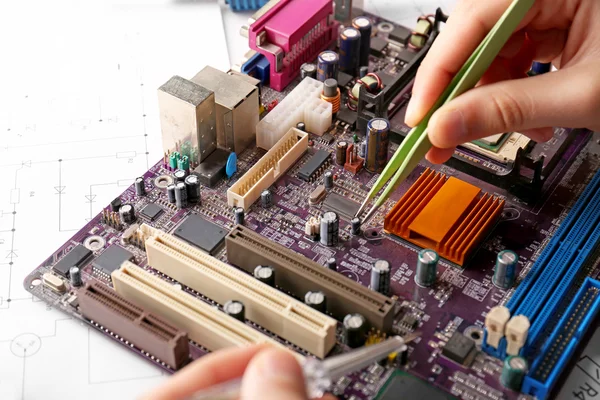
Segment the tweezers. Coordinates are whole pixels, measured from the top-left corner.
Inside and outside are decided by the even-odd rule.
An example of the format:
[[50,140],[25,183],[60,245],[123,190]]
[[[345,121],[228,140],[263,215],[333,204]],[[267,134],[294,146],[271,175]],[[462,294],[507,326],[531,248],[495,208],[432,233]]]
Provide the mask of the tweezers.
[[535,0],[513,0],[510,6],[474,52],[465,63],[431,109],[419,124],[410,131],[389,161],[376,182],[369,192],[355,216],[358,217],[364,210],[369,201],[388,183],[386,188],[376,201],[363,220],[367,221],[387,199],[400,183],[404,181],[423,159],[432,146],[427,133],[427,126],[433,114],[441,107],[475,86],[482,77],[535,2]]

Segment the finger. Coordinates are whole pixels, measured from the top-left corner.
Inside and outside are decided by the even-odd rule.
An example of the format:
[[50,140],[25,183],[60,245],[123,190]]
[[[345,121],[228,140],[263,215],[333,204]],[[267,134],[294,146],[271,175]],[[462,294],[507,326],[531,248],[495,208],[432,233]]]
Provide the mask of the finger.
[[567,38],[567,31],[560,29],[537,30],[533,29],[527,29],[527,35],[530,41],[534,44],[535,50],[535,60],[546,63],[551,62],[562,53],[565,47]]
[[273,349],[267,349],[259,354],[251,361],[243,378],[241,400],[278,400],[282,399],[291,400],[306,400],[307,398],[303,373],[299,364],[292,355],[284,351]]
[[243,348],[230,348],[206,355],[186,367],[181,371],[171,377],[166,384],[152,391],[143,399],[152,400],[174,400],[183,399],[188,397],[199,390],[239,377],[243,374],[249,362],[256,354],[265,349],[265,345],[259,345]]
[[426,155],[426,159],[430,162],[434,164],[441,164],[449,160],[452,156],[455,150],[454,148],[443,149],[435,147],[432,147]]
[[537,142],[541,143],[549,141],[554,135],[554,129],[550,127],[543,127],[545,128],[526,129],[519,132],[527,136]]
[[[506,10],[511,0],[486,1],[474,0],[463,0],[450,17],[444,29],[435,41],[427,56],[424,60],[417,74],[413,91],[413,95],[407,111],[406,121],[408,125],[413,126],[417,125],[439,97],[469,57]],[[523,26],[531,20],[532,10],[520,25]]]
[[[452,148],[462,143],[503,132],[520,131],[549,126],[582,127],[586,123],[592,124],[595,120],[593,108],[598,105],[597,90],[592,89],[583,94],[580,89],[586,85],[595,87],[588,77],[593,76],[592,70],[594,66],[583,68],[571,68],[534,77],[500,82],[479,87],[465,93],[441,108],[433,115],[428,127],[429,137],[433,145],[440,148]],[[534,139],[545,142],[550,137],[542,136]],[[548,131],[537,131],[547,135]]]

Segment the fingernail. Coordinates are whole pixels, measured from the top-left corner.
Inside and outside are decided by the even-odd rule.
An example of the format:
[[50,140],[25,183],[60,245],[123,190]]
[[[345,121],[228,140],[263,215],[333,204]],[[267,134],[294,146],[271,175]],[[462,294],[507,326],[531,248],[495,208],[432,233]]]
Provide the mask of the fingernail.
[[416,124],[416,121],[417,117],[416,113],[418,110],[418,102],[414,96],[409,102],[406,112],[405,117],[405,122],[410,125],[412,125]]
[[[432,119],[431,134],[437,138],[438,140],[433,144],[443,148],[462,143],[467,139],[468,133],[463,113],[459,110],[444,111],[435,115]],[[449,136],[452,140],[448,141],[453,143],[447,143]]]

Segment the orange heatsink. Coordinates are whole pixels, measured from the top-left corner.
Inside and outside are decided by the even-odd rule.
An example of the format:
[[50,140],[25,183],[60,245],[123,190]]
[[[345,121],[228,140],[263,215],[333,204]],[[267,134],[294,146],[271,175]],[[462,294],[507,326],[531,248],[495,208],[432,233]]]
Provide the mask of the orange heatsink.
[[462,266],[477,245],[485,236],[503,210],[504,201],[487,193],[480,195],[480,189],[468,183],[432,170],[428,168],[398,202],[385,218],[384,230],[421,247],[435,249],[440,256]]

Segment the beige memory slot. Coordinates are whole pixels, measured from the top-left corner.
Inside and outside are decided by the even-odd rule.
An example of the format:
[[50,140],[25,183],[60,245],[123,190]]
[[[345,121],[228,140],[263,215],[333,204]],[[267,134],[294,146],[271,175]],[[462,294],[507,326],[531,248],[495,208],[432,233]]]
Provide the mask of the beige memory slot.
[[144,224],[140,229],[146,239],[145,244],[149,265],[167,275],[218,303],[223,304],[231,299],[243,302],[246,308],[246,318],[322,359],[332,349],[336,342],[336,321],[272,287],[257,280],[240,270],[202,252],[173,236]]
[[[127,300],[139,305],[163,318],[179,328],[186,331],[191,339],[211,351],[229,347],[239,347],[254,344],[269,344],[283,349],[287,348],[271,338],[202,301],[184,292],[158,277],[126,260],[119,270],[115,270],[111,275],[116,292]],[[294,353],[299,359],[303,358],[300,354]]]

